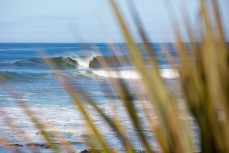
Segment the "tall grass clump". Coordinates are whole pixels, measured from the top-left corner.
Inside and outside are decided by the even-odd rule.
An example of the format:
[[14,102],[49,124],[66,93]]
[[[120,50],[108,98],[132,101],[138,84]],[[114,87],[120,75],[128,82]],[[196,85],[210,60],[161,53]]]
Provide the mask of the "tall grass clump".
[[[212,0],[208,3],[204,0],[199,0],[200,8],[200,25],[199,30],[200,40],[195,40],[196,36],[193,32],[193,27],[189,25],[189,20],[188,16],[184,16],[184,24],[189,41],[188,45],[183,43],[179,29],[175,21],[173,29],[176,33],[175,40],[177,55],[179,57],[178,64],[169,51],[164,50],[164,54],[173,68],[179,73],[179,82],[181,85],[181,102],[177,95],[172,94],[161,75],[158,64],[146,32],[142,25],[134,6],[130,3],[130,8],[135,24],[145,48],[145,52],[148,56],[150,61],[146,63],[133,38],[115,0],[111,0],[111,5],[118,22],[129,51],[130,60],[139,74],[143,92],[136,89],[131,89],[125,81],[121,79],[110,79],[112,87],[119,97],[126,114],[129,116],[131,124],[138,140],[142,146],[141,150],[145,152],[184,153],[202,152],[205,153],[224,153],[229,152],[229,64],[228,46],[226,42],[217,0]],[[63,76],[57,73],[56,76],[71,97],[74,104],[81,113],[85,120],[90,136],[88,140],[89,148],[100,150],[91,150],[91,152],[95,151],[108,153],[113,152],[120,152],[111,146],[93,120],[85,105],[90,105],[98,114],[103,119],[104,123],[116,134],[124,148],[122,151],[130,153],[139,150],[135,146],[133,141],[127,133],[126,127],[119,120],[119,116],[109,116],[96,104],[95,100],[91,99],[83,90],[75,90],[70,81]],[[47,133],[43,125],[42,121],[37,119],[30,110],[27,105],[19,101],[21,107],[25,109],[25,113],[29,116],[31,120],[40,131],[49,146],[53,147],[53,152],[61,152]],[[149,139],[144,130],[147,125],[158,147],[152,145],[152,139]],[[51,61],[44,61],[52,68],[57,69],[56,65]],[[102,58],[100,62],[106,69],[109,65]],[[9,120],[6,124],[16,130]],[[74,151],[71,147],[67,147],[66,152],[70,151]],[[198,132],[193,133],[193,126],[196,127]],[[138,115],[138,111],[143,112],[143,117]],[[116,60],[120,64],[122,64],[117,56]],[[67,143],[65,139],[60,136],[60,139]],[[90,139],[96,140],[96,143],[92,143]],[[131,97],[133,93],[137,100]],[[195,133],[199,136],[193,138]],[[12,96],[16,96],[13,91]],[[26,134],[23,140],[26,140]]]

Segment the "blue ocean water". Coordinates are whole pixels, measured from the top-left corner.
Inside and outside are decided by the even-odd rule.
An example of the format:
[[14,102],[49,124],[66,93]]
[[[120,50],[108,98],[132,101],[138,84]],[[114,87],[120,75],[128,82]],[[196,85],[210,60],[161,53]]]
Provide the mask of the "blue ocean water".
[[[6,118],[8,117],[12,119],[18,128],[27,133],[30,140],[35,143],[40,143],[44,141],[34,126],[19,106],[20,101],[26,102],[31,109],[45,124],[49,132],[61,131],[66,139],[73,142],[83,142],[87,135],[88,131],[84,127],[84,120],[79,112],[75,107],[70,97],[63,87],[60,83],[56,74],[63,76],[70,81],[76,91],[82,90],[86,92],[88,97],[94,100],[98,106],[104,110],[107,114],[111,115],[113,107],[122,112],[122,107],[119,102],[119,98],[115,93],[111,86],[109,78],[114,78],[118,79],[122,78],[128,80],[131,86],[133,87],[140,83],[138,79],[140,77],[135,69],[130,62],[127,48],[125,44],[109,44],[101,43],[93,44],[57,43],[48,43],[44,44],[32,43],[1,43],[0,46],[0,104],[1,110],[8,115],[0,117],[0,135],[7,137],[12,144],[23,143],[12,130],[6,124]],[[162,52],[162,44],[151,44],[158,61],[162,76],[169,84],[173,84],[179,76],[170,67],[165,56]],[[116,148],[122,148],[115,136],[104,124],[101,118],[92,109],[89,105],[85,105],[94,119],[95,123],[99,126],[111,143]],[[144,48],[142,44],[138,44],[139,49],[147,65],[148,56],[144,53]],[[128,126],[130,122],[126,114],[122,113],[119,118]],[[169,51],[173,54],[176,60],[174,44],[168,44]],[[128,130],[131,138],[135,138],[133,130],[130,126]],[[101,60],[105,61],[110,69],[104,69]],[[44,61],[50,61],[56,65],[54,69],[48,64]],[[149,134],[149,139],[153,139],[153,136]],[[137,143],[136,146],[141,147]],[[78,148],[82,149],[82,145]]]
[[[117,56],[122,65],[122,69],[131,70],[131,65],[129,60],[128,62],[128,52],[125,44],[102,44],[104,43],[96,44],[66,44],[62,43],[52,44],[20,43],[0,43],[0,74],[6,78],[1,80],[1,84],[6,82],[14,86],[16,90],[25,93],[33,93],[36,100],[35,104],[43,103],[48,104],[56,103],[63,104],[60,100],[62,97],[58,100],[47,102],[46,97],[42,96],[45,93],[53,92],[49,96],[54,96],[53,98],[64,95],[59,95],[60,90],[62,90],[54,76],[56,72],[64,74],[76,82],[80,80],[79,84],[84,88],[88,88],[87,84],[89,84],[89,89],[94,89],[95,84],[91,78],[96,78],[107,77],[103,72],[103,67],[100,63],[101,58],[105,60],[111,69],[120,68],[120,64],[116,60],[115,56]],[[167,60],[161,52],[161,44],[151,44],[157,56],[158,61],[162,69],[168,70],[169,66]],[[49,60],[54,63],[57,68],[54,70],[44,61]],[[130,73],[131,76],[125,75],[125,77],[137,77],[135,73]],[[143,44],[138,44],[140,50],[144,50]],[[175,47],[170,43],[170,50],[174,51]],[[6,101],[1,103],[1,105],[6,105],[10,104]],[[165,78],[171,74],[166,75],[166,71],[165,70]],[[111,71],[111,75],[115,75]],[[100,75],[102,77],[96,77]],[[147,55],[145,57],[147,60]]]

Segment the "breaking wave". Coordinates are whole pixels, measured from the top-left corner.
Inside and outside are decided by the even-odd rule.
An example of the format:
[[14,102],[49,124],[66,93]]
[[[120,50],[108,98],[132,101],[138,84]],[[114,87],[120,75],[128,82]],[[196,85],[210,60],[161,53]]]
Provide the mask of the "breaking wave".
[[[0,63],[0,75],[3,76],[9,80],[17,80],[15,81],[23,80],[27,81],[30,80],[43,78],[48,77],[53,73],[61,73],[66,74],[71,77],[73,72],[75,77],[78,74],[82,75],[82,72],[78,71],[83,71],[84,76],[90,75],[108,78],[112,78],[135,79],[140,79],[141,77],[137,71],[132,66],[128,56],[102,56],[97,54],[93,54],[89,56],[62,56],[56,57],[40,58],[22,59],[24,60],[16,59],[13,61],[5,61]],[[160,69],[160,73],[161,77],[171,79],[180,77],[177,71],[173,69]],[[56,68],[54,72],[50,69],[49,65],[44,62],[49,61],[54,64]],[[108,70],[102,69],[105,67],[111,68]],[[121,71],[116,69],[122,67]],[[145,61],[147,66],[147,58]],[[122,69],[126,67],[128,69]]]

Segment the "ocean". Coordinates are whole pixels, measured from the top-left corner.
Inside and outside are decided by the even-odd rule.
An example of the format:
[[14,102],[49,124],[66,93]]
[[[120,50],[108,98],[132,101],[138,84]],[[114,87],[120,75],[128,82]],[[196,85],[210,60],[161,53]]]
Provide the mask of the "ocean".
[[[0,43],[0,114],[0,136],[2,137],[13,146],[22,146],[26,143],[17,134],[26,134],[30,143],[39,144],[45,143],[42,136],[28,117],[18,103],[21,101],[25,102],[36,116],[41,120],[49,134],[59,132],[68,141],[73,143],[76,150],[81,151],[87,148],[84,141],[88,139],[88,129],[86,128],[84,119],[77,108],[73,104],[72,100],[59,81],[56,74],[63,76],[70,81],[75,90],[86,92],[88,97],[94,100],[95,102],[108,116],[113,114],[115,109],[123,125],[126,125],[129,136],[134,142],[137,149],[141,149],[141,144],[135,141],[136,137],[134,130],[125,111],[120,101],[120,97],[114,91],[111,84],[110,79],[122,79],[127,82],[130,88],[136,88],[143,90],[139,79],[140,77],[129,59],[129,55],[126,44],[118,43],[114,44],[96,43]],[[164,44],[155,43],[151,45],[156,56],[159,66],[161,75],[168,87],[175,94],[180,94],[179,79],[178,73],[168,64],[167,59],[163,53],[162,50]],[[96,124],[108,140],[112,147],[121,150],[123,147],[116,136],[93,109],[90,105],[84,104]],[[138,47],[147,65],[148,56],[145,53],[143,44],[137,44]],[[171,43],[167,43],[168,50],[173,55],[175,60],[177,59],[175,51],[175,45]],[[152,145],[157,147],[153,134],[148,134],[149,129],[146,127],[144,130],[148,138],[152,140]],[[9,148],[2,146],[0,152],[9,152],[14,147]],[[51,61],[55,64],[56,68],[52,69],[45,61]],[[10,125],[11,122],[19,131],[17,133]],[[132,97],[137,104],[138,100],[133,93]],[[105,68],[101,61],[107,63],[108,68]],[[29,152],[29,149],[25,147],[18,148],[24,148],[24,152]],[[51,150],[43,148],[44,153]],[[60,139],[53,137],[54,141],[58,141]],[[122,64],[117,63],[117,57]],[[141,118],[142,113],[138,112]]]

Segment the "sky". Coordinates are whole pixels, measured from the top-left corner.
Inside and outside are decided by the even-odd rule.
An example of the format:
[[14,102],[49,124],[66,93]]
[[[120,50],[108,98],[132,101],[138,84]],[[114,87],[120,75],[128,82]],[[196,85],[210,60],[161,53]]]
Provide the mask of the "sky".
[[[65,42],[124,42],[123,37],[111,7],[109,0],[28,0],[0,0],[0,42]],[[172,15],[168,10],[168,0],[133,0],[144,27],[149,37],[151,42],[169,42],[173,40],[174,34],[171,24],[174,15]],[[173,9],[179,22],[182,23],[182,17],[183,11],[180,6],[185,4],[185,9],[189,14],[192,25],[197,25],[199,14],[199,7],[197,1],[199,0],[169,0],[173,3],[169,7]],[[130,13],[128,0],[115,0],[117,1],[124,18],[129,27],[129,29],[132,33],[137,43],[141,41],[137,33],[133,19]],[[218,0],[222,7],[220,7],[222,14],[226,14],[227,7],[229,4],[227,0]],[[224,20],[226,21],[227,15],[223,15]],[[225,28],[229,24],[225,22]],[[182,27],[180,31],[184,31]]]

